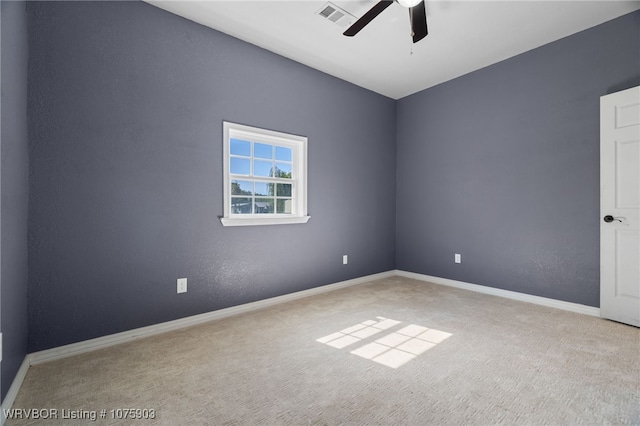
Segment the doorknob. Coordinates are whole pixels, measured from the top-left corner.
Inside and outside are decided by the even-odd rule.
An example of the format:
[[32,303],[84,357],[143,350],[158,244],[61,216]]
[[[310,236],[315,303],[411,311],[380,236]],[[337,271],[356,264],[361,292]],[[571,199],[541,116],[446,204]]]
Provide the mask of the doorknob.
[[617,221],[622,222],[624,218],[622,218],[614,217],[610,215],[606,215],[603,219],[606,223],[610,223],[614,221]]

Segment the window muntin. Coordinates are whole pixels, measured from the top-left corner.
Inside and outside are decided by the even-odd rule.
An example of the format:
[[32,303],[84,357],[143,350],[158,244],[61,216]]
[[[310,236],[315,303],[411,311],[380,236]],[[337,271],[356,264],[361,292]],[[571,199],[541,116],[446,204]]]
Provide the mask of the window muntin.
[[221,220],[224,226],[294,223],[305,223],[309,218],[306,214],[306,155],[307,139],[303,137],[230,123],[224,121],[224,196],[225,212]]

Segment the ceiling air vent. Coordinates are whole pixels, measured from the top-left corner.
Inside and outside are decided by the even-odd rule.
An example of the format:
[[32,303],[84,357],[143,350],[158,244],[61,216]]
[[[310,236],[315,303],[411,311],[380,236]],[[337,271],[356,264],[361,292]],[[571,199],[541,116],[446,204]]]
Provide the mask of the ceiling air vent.
[[331,2],[327,2],[323,7],[316,12],[319,16],[332,22],[342,27],[346,27],[350,25],[357,20],[355,17]]

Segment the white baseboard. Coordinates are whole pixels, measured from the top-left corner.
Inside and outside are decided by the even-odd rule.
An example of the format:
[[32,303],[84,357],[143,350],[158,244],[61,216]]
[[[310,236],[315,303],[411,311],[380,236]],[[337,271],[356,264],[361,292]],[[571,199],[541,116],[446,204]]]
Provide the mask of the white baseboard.
[[280,296],[223,309],[162,323],[105,336],[41,351],[29,354],[30,364],[34,365],[84,353],[159,334],[232,316],[315,295],[384,278],[395,276],[395,270],[381,273],[375,274],[331,284]]
[[30,365],[29,358],[28,354],[24,359],[20,366],[14,379],[1,405],[0,422],[0,426],[3,426],[6,420],[5,414],[5,410],[9,410],[11,409],[24,380],[27,374]]
[[600,317],[600,309],[585,305],[574,303],[516,292],[459,281],[399,270],[396,270],[396,275],[441,285],[463,289],[481,293],[535,304],[559,309],[592,316]]

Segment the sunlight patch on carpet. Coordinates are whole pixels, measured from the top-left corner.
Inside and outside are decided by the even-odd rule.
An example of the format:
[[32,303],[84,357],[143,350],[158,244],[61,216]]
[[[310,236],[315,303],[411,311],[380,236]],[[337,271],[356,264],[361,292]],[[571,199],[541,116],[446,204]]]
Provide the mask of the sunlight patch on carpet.
[[359,343],[365,343],[349,353],[365,358],[394,369],[398,368],[437,345],[453,334],[418,325],[410,324],[367,343],[364,340],[394,327],[400,326],[403,322],[382,317],[377,317],[377,321],[373,320],[368,320],[320,338],[315,341],[339,349]]

